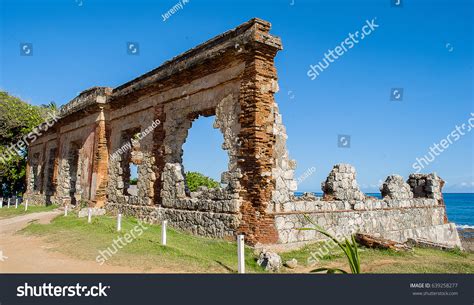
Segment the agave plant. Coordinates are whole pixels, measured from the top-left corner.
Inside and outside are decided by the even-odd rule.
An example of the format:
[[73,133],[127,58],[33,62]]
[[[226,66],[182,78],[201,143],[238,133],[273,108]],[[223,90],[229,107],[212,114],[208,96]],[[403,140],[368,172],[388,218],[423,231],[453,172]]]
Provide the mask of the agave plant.
[[[361,273],[360,266],[360,259],[357,246],[354,235],[351,235],[351,242],[346,238],[342,243],[324,229],[315,223],[312,219],[305,215],[306,220],[314,226],[310,228],[302,228],[299,230],[314,230],[324,235],[330,239],[335,242],[345,255],[348,261],[351,272],[355,274]],[[312,269],[311,272],[322,272],[326,271],[326,273],[349,273],[344,270],[337,268],[323,268]]]

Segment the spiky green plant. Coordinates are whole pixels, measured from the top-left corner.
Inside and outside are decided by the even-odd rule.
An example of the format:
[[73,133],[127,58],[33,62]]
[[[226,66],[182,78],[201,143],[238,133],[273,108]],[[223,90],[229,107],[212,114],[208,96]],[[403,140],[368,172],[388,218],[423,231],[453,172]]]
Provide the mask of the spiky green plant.
[[[299,230],[314,230],[322,234],[330,239],[335,242],[345,255],[348,261],[351,272],[355,274],[361,273],[360,264],[360,258],[356,241],[354,235],[351,235],[351,242],[346,238],[342,243],[338,240],[323,228],[316,224],[312,219],[305,215],[306,220],[314,226],[310,228],[302,228]],[[326,273],[349,273],[344,270],[337,268],[328,268],[324,267],[311,270],[311,272],[322,272],[326,271]]]

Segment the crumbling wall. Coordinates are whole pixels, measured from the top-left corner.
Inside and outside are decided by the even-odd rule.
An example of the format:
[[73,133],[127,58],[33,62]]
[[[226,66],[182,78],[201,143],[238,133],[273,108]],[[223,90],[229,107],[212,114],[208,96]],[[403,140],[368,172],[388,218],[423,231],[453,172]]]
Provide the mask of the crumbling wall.
[[326,180],[322,185],[322,190],[323,190],[325,199],[332,200],[364,200],[365,196],[359,189],[356,179],[356,173],[355,168],[350,165],[346,164],[338,164],[333,167]]
[[410,175],[407,181],[411,188],[415,198],[432,198],[437,200],[441,200],[443,199],[441,190],[445,182],[439,177],[438,177],[436,173],[428,174],[424,174],[416,173]]
[[56,196],[60,204],[71,204],[75,205],[82,200],[89,200],[91,183],[90,178],[91,178],[94,142],[94,131],[95,115],[91,115],[83,119],[60,127],[60,145],[58,157],[59,167],[57,181]]
[[96,187],[93,181],[93,177],[96,169],[94,166],[96,161],[101,161],[97,156],[97,146],[99,139],[103,142],[104,138],[96,135],[100,110],[99,105],[103,105],[106,100],[106,95],[110,92],[110,88],[99,88],[95,87],[87,90],[61,108],[58,121],[32,143],[29,148],[29,155],[40,152],[41,175],[37,178],[30,172],[34,165],[32,160],[28,160],[27,167],[27,181],[35,180],[40,186],[39,192],[28,183],[24,197],[29,200],[29,204],[49,204],[53,203],[62,204],[74,204],[81,200],[91,201],[95,195]]
[[[110,176],[107,208],[112,211],[123,211],[153,222],[167,219],[172,226],[205,236],[224,237],[244,233],[249,244],[277,242],[278,237],[271,212],[291,197],[295,184],[292,180],[294,165],[289,159],[285,146],[286,135],[273,96],[278,89],[273,59],[281,45],[279,39],[269,35],[270,23],[254,19],[183,54],[135,80],[114,89],[110,102],[111,134],[111,146],[115,147],[117,128],[114,124],[115,117],[121,126],[129,124],[130,117],[145,109],[162,123],[154,130],[152,150],[143,150],[145,160],[152,160],[152,171],[156,178],[153,182],[153,195],[141,197],[137,201],[145,200],[153,202],[149,206],[133,202],[132,198],[122,200],[116,182],[122,174],[115,163],[109,163]],[[182,164],[182,148],[193,122],[200,116],[215,116],[214,126],[222,132],[224,140],[222,147],[227,153],[229,158],[228,169],[221,176],[222,188],[214,190],[200,189],[196,192],[191,192],[186,188],[185,169]],[[141,118],[134,121],[145,122],[149,120]]]
[[279,213],[275,213],[275,221],[279,234],[279,242],[285,244],[297,244],[312,241],[325,239],[325,237],[313,230],[298,230],[305,227],[312,227],[307,217],[336,236],[347,236],[356,232],[369,234],[401,242],[405,242],[409,238],[422,238],[449,246],[461,246],[455,224],[447,222],[446,210],[442,200],[442,180],[434,174],[411,174],[407,184],[400,175],[389,175],[381,187],[383,199],[362,196],[355,179],[356,173],[354,168],[347,164],[337,164],[333,169],[322,186],[324,193],[322,198],[309,195],[297,197],[283,205],[283,210]]
[[[160,122],[151,135],[139,141],[140,151],[135,153],[140,157],[138,190],[140,195],[135,198],[122,196],[123,190],[122,178],[123,172],[119,161],[123,158],[124,153],[116,159],[112,157],[109,166],[109,200],[106,208],[112,211],[123,211],[155,223],[166,218],[172,226],[202,235],[220,237],[233,235],[239,224],[239,184],[240,172],[237,161],[239,122],[240,109],[238,103],[239,83],[234,81],[219,86],[220,81],[234,78],[242,69],[242,65],[234,66],[191,83],[164,92],[157,98],[146,98],[126,109],[136,114],[130,115],[121,108],[111,112],[117,123],[113,122],[111,135],[113,151],[120,149],[118,134],[120,130],[129,128],[138,122],[151,123],[151,117],[145,118],[144,115],[160,114],[154,118]],[[194,120],[201,115],[215,115],[214,127],[219,128],[223,135],[224,141],[221,148],[227,151],[229,158],[228,171],[222,173],[223,188],[215,190],[202,189],[192,193],[186,187],[184,169],[182,165],[183,145]],[[163,168],[159,167],[154,150],[159,150],[158,156],[163,162]],[[155,112],[135,111],[148,106],[154,108]],[[143,164],[152,164],[145,172],[143,169]],[[161,142],[154,142],[159,134]],[[167,103],[168,99],[175,101]],[[159,188],[157,184],[159,178]]]
[[294,172],[296,168],[296,161],[289,158],[289,154],[285,144],[288,137],[286,133],[286,129],[283,123],[281,114],[279,112],[277,104],[274,104],[273,110],[274,124],[273,131],[275,136],[274,155],[275,164],[272,170],[272,175],[275,179],[275,187],[272,196],[272,205],[269,205],[269,212],[277,212],[281,210],[284,203],[288,202],[293,194],[293,192],[297,190],[297,184],[294,178]]
[[404,181],[403,177],[396,175],[391,175],[387,177],[387,178],[380,189],[383,198],[398,199],[411,199],[414,197],[410,185]]

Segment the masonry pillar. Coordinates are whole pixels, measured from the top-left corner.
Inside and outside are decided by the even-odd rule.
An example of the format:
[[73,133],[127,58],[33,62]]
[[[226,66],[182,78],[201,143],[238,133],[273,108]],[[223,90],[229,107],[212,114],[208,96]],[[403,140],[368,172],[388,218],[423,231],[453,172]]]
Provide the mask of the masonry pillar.
[[108,177],[108,152],[106,132],[106,124],[104,111],[103,107],[100,107],[100,112],[96,121],[94,150],[95,154],[93,162],[93,167],[91,183],[91,194],[90,199],[94,202],[96,207],[100,207],[105,206]]
[[242,216],[240,227],[237,233],[245,234],[246,241],[250,244],[263,244],[276,243],[278,239],[278,234],[274,224],[274,216],[268,213],[267,206],[271,203],[273,191],[275,187],[275,180],[272,176],[272,169],[274,165],[274,147],[276,139],[273,131],[274,121],[273,109],[274,103],[274,93],[278,90],[276,70],[274,66],[274,57],[281,48],[279,39],[268,40],[268,33],[270,29],[270,23],[255,19],[253,40],[244,46],[243,56],[246,64],[240,90],[240,98],[241,114],[239,120],[242,128],[238,138],[241,144],[238,163],[242,173],[241,184],[241,194],[242,202],[240,211]]
[[160,124],[158,126],[153,132],[153,150],[154,154],[155,162],[153,169],[157,178],[154,182],[153,191],[153,203],[156,205],[162,205],[161,191],[163,187],[163,183],[161,179],[162,174],[165,166],[165,148],[163,144],[166,135],[164,127],[164,123],[166,119],[163,105],[157,105],[155,108],[155,120],[160,120]]

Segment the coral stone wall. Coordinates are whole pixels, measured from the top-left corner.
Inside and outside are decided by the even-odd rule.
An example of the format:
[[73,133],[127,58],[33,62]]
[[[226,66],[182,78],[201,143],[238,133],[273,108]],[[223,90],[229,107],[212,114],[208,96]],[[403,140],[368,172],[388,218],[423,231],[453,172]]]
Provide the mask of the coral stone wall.
[[[307,218],[337,236],[347,236],[356,232],[366,233],[404,243],[409,238],[424,239],[449,246],[461,246],[457,230],[454,224],[446,221],[446,210],[442,199],[441,186],[445,183],[435,174],[411,174],[407,183],[398,175],[389,176],[383,184],[381,188],[383,199],[370,198],[363,195],[358,188],[355,178],[356,174],[355,169],[347,164],[339,164],[334,166],[326,181],[322,186],[324,193],[322,198],[307,194],[296,198],[284,204],[281,212],[275,214],[275,221],[279,234],[279,242],[285,244],[295,244],[325,239],[325,237],[313,230],[297,230],[311,225]],[[418,194],[414,199],[413,193]]]

